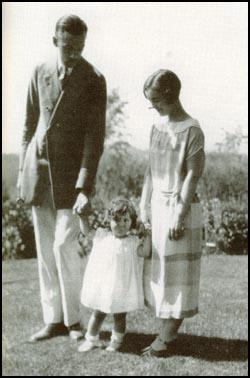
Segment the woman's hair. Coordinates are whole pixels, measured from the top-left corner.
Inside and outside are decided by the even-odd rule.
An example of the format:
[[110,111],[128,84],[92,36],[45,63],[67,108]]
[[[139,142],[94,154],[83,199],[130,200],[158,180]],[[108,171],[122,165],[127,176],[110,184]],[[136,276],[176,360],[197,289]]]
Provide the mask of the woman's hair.
[[77,16],[75,15],[67,15],[62,17],[56,22],[55,32],[62,31],[60,32],[66,31],[71,34],[75,36],[79,36],[87,33],[87,26],[84,21]]
[[110,205],[107,211],[105,221],[110,223],[111,218],[115,217],[116,216],[120,216],[126,213],[129,213],[132,222],[131,223],[131,229],[132,229],[136,228],[137,220],[137,215],[134,207],[130,201],[124,198],[119,197],[113,200],[112,200]]
[[173,72],[169,70],[164,69],[160,69],[148,77],[144,84],[143,91],[146,98],[148,98],[146,92],[149,90],[153,90],[158,93],[160,97],[164,98],[168,104],[172,104],[176,102],[179,98],[180,91],[181,87],[181,82],[177,75]]

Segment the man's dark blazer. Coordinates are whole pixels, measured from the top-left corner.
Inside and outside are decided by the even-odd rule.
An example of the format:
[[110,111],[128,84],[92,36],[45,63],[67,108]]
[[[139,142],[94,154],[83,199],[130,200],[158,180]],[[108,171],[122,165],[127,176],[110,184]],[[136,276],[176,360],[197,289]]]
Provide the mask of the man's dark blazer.
[[20,157],[21,187],[21,195],[28,204],[41,205],[46,183],[46,169],[48,177],[48,168],[43,163],[43,153],[46,149],[49,163],[49,172],[54,204],[56,209],[71,208],[75,201],[78,188],[88,195],[92,192],[99,160],[102,155],[105,132],[106,100],[106,85],[104,77],[89,63],[85,59],[81,58],[70,75],[64,90],[61,90],[58,74],[57,62],[42,64],[35,69],[28,90],[27,102],[22,144],[22,149]]

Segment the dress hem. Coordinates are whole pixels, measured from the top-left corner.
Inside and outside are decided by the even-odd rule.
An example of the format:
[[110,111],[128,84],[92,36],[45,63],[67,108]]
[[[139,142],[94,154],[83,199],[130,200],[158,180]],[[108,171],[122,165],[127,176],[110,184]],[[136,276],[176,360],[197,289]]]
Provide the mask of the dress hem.
[[[193,317],[199,313],[198,307],[196,308],[191,310],[181,311],[181,312],[177,314],[173,312],[168,312],[160,311],[158,314],[156,311],[156,316],[157,318],[166,319],[181,319]],[[146,301],[145,302],[145,306],[152,310],[155,310],[155,306]]]
[[113,311],[105,309],[101,309],[101,307],[94,306],[90,306],[86,304],[81,302],[81,304],[85,307],[94,311],[99,311],[103,313],[113,315],[111,314],[124,313],[130,312],[137,311],[145,309],[145,306],[143,305],[139,307],[127,308],[126,310],[125,308],[116,310],[115,312],[113,309]]

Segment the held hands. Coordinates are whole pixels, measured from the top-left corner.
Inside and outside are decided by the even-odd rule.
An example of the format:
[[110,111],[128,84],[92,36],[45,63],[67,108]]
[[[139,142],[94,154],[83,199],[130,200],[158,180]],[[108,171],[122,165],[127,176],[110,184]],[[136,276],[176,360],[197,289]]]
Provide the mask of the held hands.
[[80,192],[77,197],[76,201],[73,207],[73,214],[77,214],[79,217],[79,221],[80,231],[78,235],[78,242],[82,249],[83,256],[87,256],[90,252],[91,251],[93,242],[90,236],[90,232],[88,220],[88,216],[87,216],[90,205],[88,198],[81,192]]
[[140,240],[139,247],[138,245],[137,251],[137,255],[140,257],[147,258],[145,259],[150,259],[152,254],[152,248],[151,243],[152,245],[151,238],[151,227],[149,223],[145,223],[145,224],[140,221],[138,231],[138,236]]
[[143,237],[145,234],[146,230],[150,228],[150,225],[148,213],[146,210],[140,210],[140,214],[138,218],[137,224],[138,234],[139,238]]
[[78,235],[78,242],[81,247],[82,251],[82,253],[84,256],[88,256],[90,253],[92,249],[93,245],[93,240],[91,236],[89,235],[84,235],[81,231]]
[[89,225],[88,218],[86,215],[79,215],[79,221],[80,231],[78,235],[78,242],[81,247],[83,255],[86,256],[91,252],[93,244],[93,238],[91,234]]
[[73,214],[83,215],[86,214],[89,209],[90,205],[89,201],[87,197],[84,193],[80,192],[77,197],[76,201],[73,207]]

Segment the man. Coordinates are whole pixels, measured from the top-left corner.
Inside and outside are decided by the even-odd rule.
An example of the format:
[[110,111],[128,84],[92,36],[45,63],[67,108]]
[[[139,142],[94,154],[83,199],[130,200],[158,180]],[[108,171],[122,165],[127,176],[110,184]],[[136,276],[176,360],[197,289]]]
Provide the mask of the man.
[[105,132],[106,86],[104,77],[89,63],[81,57],[87,33],[87,26],[79,17],[72,15],[61,17],[57,22],[53,42],[58,50],[58,58],[56,62],[42,64],[35,69],[29,86],[23,135],[18,184],[23,200],[33,205],[32,210],[37,250],[42,309],[45,326],[29,340],[33,342],[69,332],[70,337],[76,339],[82,336],[79,325],[79,302],[82,279],[82,262],[77,252],[78,248],[77,236],[79,231],[79,215],[86,215],[89,205],[89,198],[93,188],[99,160],[102,153]]

